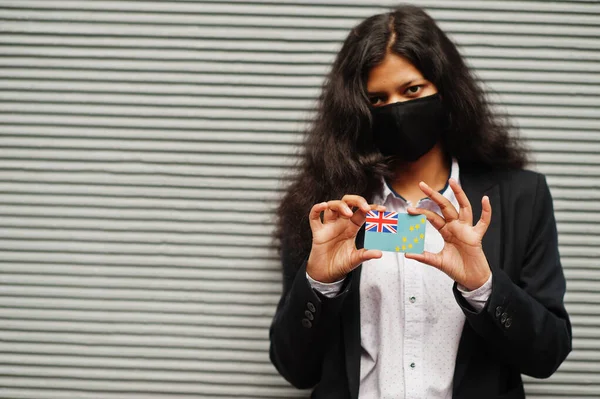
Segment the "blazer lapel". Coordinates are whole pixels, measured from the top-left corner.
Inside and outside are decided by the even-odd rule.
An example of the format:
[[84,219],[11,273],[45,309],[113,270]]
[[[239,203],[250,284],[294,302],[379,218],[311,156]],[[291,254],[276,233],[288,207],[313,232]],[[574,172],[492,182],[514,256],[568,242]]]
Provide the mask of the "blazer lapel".
[[[500,198],[500,188],[496,181],[485,177],[490,175],[477,174],[470,171],[461,169],[460,174],[461,185],[471,204],[475,224],[479,219],[482,211],[481,200],[485,194],[489,197],[492,210],[492,216],[490,225],[482,240],[482,246],[492,272],[499,269],[501,264],[501,238],[502,220]],[[467,367],[473,348],[471,344],[474,340],[470,336],[472,332],[469,326],[465,324],[461,337],[458,350],[453,383],[455,392],[460,385],[467,369]]]
[[[352,273],[352,278],[350,290],[343,306],[341,314],[346,370],[350,394],[351,399],[357,399],[358,397],[360,378],[360,358],[361,354],[360,331],[360,278],[363,265],[359,265]],[[355,242],[358,249],[364,248],[364,225],[357,235]]]
[[358,395],[360,378],[360,357],[361,353],[360,334],[360,295],[359,284],[362,265],[352,272],[353,274],[350,291],[342,309],[342,325],[346,370],[350,394],[351,399],[357,399]]

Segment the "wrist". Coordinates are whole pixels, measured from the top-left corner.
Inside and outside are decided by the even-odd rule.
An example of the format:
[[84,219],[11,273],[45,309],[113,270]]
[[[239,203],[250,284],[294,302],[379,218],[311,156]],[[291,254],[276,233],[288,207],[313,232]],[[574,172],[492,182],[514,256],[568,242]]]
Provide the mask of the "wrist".
[[307,271],[306,276],[309,282],[313,287],[314,288],[325,288],[338,287],[344,282],[345,278],[345,277],[342,278],[336,281],[329,283],[324,282],[317,280],[316,280],[310,276]]
[[320,283],[327,284],[331,284],[341,279],[336,279],[319,272],[313,269],[310,269],[307,264],[306,272],[307,274],[311,279]]
[[467,291],[474,291],[478,289],[484,285],[490,278],[491,274],[491,271],[488,266],[487,268],[478,273],[476,278],[470,279],[463,284],[458,283]]
[[323,267],[320,266],[320,262],[316,262],[309,257],[306,268],[306,272],[309,277],[314,280],[321,283],[328,284],[334,283],[343,279],[346,276],[335,276],[328,273],[322,271]]

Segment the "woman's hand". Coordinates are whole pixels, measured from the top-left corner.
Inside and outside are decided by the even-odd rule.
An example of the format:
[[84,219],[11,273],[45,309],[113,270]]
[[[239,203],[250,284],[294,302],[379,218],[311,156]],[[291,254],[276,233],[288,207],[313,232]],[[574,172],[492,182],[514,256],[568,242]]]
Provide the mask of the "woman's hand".
[[460,285],[469,290],[473,290],[482,286],[488,279],[491,273],[489,265],[482,248],[482,239],[491,221],[491,205],[487,196],[482,197],[482,210],[481,217],[477,224],[473,227],[473,218],[471,205],[463,190],[454,179],[449,179],[450,186],[454,192],[460,208],[459,213],[449,200],[423,182],[419,184],[422,191],[440,207],[443,217],[432,211],[418,208],[409,208],[408,212],[413,215],[418,214],[425,215],[428,221],[439,231],[445,242],[443,250],[436,254],[428,252],[421,254],[405,254],[406,258],[413,259],[440,269]]
[[[307,264],[306,271],[310,277],[320,282],[329,283],[338,281],[364,261],[382,257],[381,251],[377,250],[356,249],[355,238],[358,232],[365,221],[367,212],[371,210],[385,211],[385,207],[376,205],[369,205],[365,199],[356,195],[346,195],[340,200],[334,200],[317,204],[312,207],[309,218],[313,238],[312,247]],[[351,207],[357,207],[356,212],[352,211]],[[322,221],[320,215],[324,212]]]

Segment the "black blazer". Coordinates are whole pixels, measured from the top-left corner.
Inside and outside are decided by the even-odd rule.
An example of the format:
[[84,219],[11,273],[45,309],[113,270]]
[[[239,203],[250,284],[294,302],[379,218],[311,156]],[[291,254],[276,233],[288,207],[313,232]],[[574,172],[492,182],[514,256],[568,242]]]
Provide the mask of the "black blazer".
[[[510,399],[525,398],[520,374],[541,378],[549,377],[559,366],[571,350],[571,325],[563,302],[565,282],[558,251],[557,234],[551,195],[543,175],[529,171],[478,172],[461,166],[460,173],[461,184],[472,205],[475,221],[480,216],[482,196],[489,195],[492,207],[492,221],[483,241],[483,248],[492,271],[492,293],[484,309],[477,313],[453,286],[454,297],[466,316],[458,350],[453,380],[453,399]],[[297,388],[314,388],[312,398],[358,398],[361,346],[360,341],[359,289],[361,266],[349,274],[340,294],[333,298],[327,298],[312,289],[305,275],[306,260],[302,265],[292,263],[282,247],[284,287],[270,330],[270,358],[281,375]],[[362,247],[365,234],[358,234],[357,247]]]

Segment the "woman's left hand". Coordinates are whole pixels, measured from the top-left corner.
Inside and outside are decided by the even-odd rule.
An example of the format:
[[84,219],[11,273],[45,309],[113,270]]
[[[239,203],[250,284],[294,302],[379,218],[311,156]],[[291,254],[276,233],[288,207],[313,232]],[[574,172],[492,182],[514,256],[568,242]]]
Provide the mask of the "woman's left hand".
[[440,207],[443,217],[432,211],[419,208],[408,208],[408,212],[413,215],[422,214],[440,233],[445,242],[443,250],[438,253],[425,252],[421,254],[406,253],[405,257],[436,267],[445,273],[460,285],[471,291],[481,287],[488,279],[491,273],[490,268],[482,247],[482,239],[491,221],[491,206],[488,196],[482,197],[482,211],[480,219],[474,227],[471,205],[466,195],[455,179],[449,179],[450,186],[454,192],[460,208],[459,213],[449,200],[423,182],[419,184],[420,189]]

